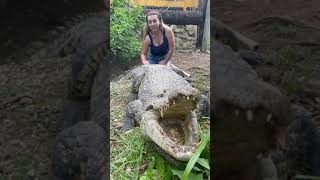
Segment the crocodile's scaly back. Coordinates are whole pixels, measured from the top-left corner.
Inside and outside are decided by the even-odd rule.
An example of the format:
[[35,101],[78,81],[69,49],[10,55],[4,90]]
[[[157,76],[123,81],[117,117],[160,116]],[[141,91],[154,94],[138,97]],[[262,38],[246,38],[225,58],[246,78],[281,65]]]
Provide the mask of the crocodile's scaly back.
[[178,89],[186,89],[186,87],[190,87],[190,85],[186,80],[166,66],[156,65],[150,65],[144,67],[145,71],[143,80],[139,88],[139,91],[138,95],[142,102],[146,104],[151,103],[155,101],[156,97],[160,97],[159,98],[167,96],[175,90]]

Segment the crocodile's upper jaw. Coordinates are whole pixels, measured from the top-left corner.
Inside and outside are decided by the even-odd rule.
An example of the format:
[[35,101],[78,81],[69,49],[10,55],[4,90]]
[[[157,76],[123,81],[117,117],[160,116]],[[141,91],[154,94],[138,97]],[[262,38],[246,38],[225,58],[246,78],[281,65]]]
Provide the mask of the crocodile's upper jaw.
[[146,136],[159,146],[170,155],[174,158],[181,161],[188,161],[191,157],[195,148],[198,144],[198,131],[197,133],[198,123],[194,110],[197,106],[198,96],[177,94],[178,95],[166,97],[167,98],[161,106],[153,107],[145,109],[147,110],[142,114],[141,121],[141,126],[143,134]]

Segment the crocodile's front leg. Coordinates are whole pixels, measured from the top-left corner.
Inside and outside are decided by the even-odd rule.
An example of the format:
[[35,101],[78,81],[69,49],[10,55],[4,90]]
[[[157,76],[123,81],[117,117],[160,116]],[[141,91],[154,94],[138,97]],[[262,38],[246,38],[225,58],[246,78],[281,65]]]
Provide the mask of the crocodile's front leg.
[[135,127],[135,122],[136,122],[138,117],[142,114],[143,104],[140,100],[136,100],[129,102],[126,111],[126,115],[124,119],[123,126],[121,130],[122,131],[127,131]]

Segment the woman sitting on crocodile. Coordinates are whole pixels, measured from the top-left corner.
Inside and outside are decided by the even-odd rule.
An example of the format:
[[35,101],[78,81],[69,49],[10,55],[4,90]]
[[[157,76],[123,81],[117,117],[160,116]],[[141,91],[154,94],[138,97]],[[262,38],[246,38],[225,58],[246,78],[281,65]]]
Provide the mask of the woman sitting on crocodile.
[[174,41],[174,35],[172,29],[168,26],[164,24],[161,15],[158,11],[149,11],[146,16],[146,25],[144,30],[143,41],[143,46],[141,52],[141,60],[143,64],[154,64],[169,65],[171,58],[175,48]]

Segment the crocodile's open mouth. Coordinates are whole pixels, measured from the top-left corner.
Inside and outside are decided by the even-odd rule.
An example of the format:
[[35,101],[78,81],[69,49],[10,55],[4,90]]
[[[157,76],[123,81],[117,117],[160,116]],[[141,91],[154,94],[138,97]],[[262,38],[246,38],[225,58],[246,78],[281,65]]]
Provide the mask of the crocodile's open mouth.
[[182,161],[186,161],[190,159],[195,149],[198,144],[198,131],[197,133],[198,124],[196,116],[195,111],[194,111],[197,105],[198,97],[191,95],[187,95],[177,94],[179,95],[168,97],[167,100],[161,106],[150,108],[142,115],[142,122],[145,123],[144,130],[146,136],[159,146],[170,155],[176,159]]

